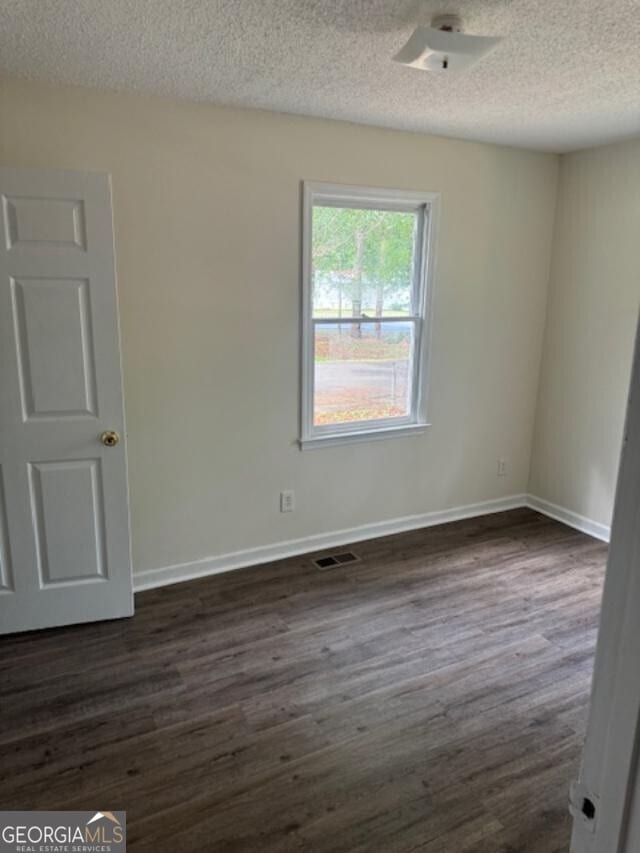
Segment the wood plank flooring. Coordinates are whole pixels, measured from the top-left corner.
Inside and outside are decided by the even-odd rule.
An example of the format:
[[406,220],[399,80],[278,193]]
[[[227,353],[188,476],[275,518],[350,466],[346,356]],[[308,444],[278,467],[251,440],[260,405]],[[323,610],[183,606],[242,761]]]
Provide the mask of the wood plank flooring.
[[525,509],[356,544],[360,563],[319,573],[305,556],[139,594],[134,619],[1,638],[0,809],[126,809],[130,850],[139,853],[294,851],[384,851],[388,853],[551,853],[568,850],[567,786],[577,771],[585,723],[607,546]]

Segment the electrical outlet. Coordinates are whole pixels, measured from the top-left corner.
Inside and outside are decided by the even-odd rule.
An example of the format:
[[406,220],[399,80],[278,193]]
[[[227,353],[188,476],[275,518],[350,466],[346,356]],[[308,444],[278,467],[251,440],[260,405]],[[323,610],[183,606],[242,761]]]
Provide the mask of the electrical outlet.
[[507,476],[507,460],[503,458],[499,458],[497,465],[497,477],[503,477]]
[[295,494],[293,490],[285,490],[280,493],[280,511],[283,513],[289,512],[293,512],[295,508]]

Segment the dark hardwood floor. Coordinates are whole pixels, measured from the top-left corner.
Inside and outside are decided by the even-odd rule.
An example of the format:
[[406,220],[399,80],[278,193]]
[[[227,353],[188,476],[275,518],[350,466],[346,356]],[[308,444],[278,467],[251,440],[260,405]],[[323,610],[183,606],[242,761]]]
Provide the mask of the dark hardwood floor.
[[568,786],[577,771],[585,723],[607,546],[526,509],[357,544],[360,563],[319,573],[304,557],[139,594],[133,619],[1,638],[0,809],[124,809],[128,814],[129,851],[197,851],[366,851],[444,853],[551,853],[569,850]]

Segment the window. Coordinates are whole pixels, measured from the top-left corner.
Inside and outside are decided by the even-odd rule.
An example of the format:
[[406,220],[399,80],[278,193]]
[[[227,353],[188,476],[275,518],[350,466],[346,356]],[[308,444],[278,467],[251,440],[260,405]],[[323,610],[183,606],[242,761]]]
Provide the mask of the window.
[[302,447],[400,434],[426,427],[424,382],[427,352],[429,285],[434,224],[438,195],[434,194],[304,183],[303,262],[303,292]]

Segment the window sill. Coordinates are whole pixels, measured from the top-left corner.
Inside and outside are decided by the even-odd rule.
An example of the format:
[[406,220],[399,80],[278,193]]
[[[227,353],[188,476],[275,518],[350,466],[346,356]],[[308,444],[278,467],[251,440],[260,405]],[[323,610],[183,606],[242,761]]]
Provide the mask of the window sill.
[[340,434],[334,434],[323,436],[316,436],[311,438],[299,439],[300,450],[313,450],[333,446],[393,438],[399,438],[426,432],[431,424],[425,423],[400,426]]

